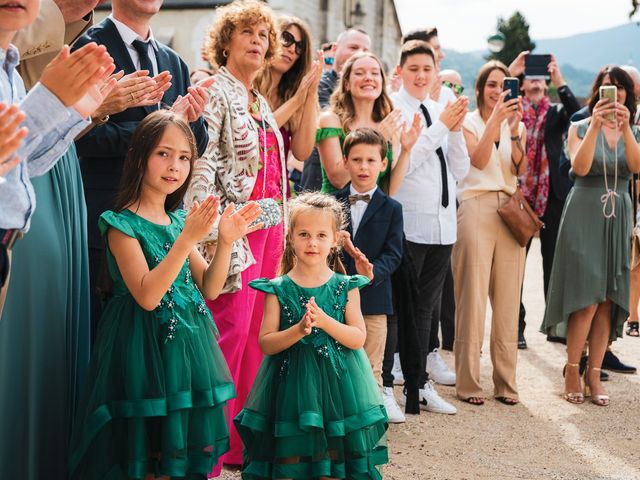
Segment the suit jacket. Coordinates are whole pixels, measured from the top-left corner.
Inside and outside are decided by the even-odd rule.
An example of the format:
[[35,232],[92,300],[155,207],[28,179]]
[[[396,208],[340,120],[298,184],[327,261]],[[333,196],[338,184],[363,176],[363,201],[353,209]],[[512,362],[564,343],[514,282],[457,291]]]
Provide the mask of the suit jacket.
[[[365,254],[374,267],[374,278],[372,283],[361,290],[361,307],[363,315],[370,315],[393,314],[391,275],[400,265],[403,249],[403,223],[402,208],[400,203],[384,194],[380,188],[376,189],[362,218],[355,235],[353,235],[348,197],[350,193],[350,185],[333,194],[337,199],[346,204],[348,223],[347,229],[352,236],[353,244]],[[355,263],[350,256],[345,255],[344,262],[348,274],[356,274]]]
[[18,49],[20,53],[20,63],[18,67],[19,72],[25,84],[25,89],[30,90],[38,82],[44,69],[62,49],[65,44],[71,45],[93,24],[93,12],[82,20],[65,25],[64,19],[60,10],[53,0],[42,0],[39,13],[35,21],[27,27],[18,31],[12,42]]
[[[154,107],[135,107],[113,115],[106,124],[96,127],[76,141],[87,199],[89,230],[89,248],[102,248],[103,243],[97,227],[98,216],[104,211],[113,208],[113,204],[119,185],[124,162],[132,135],[141,120],[154,111]],[[114,60],[116,71],[123,70],[127,75],[136,71],[126,46],[115,25],[108,17],[87,31],[74,45],[74,50],[92,41],[105,46]],[[159,73],[168,69],[172,76],[172,87],[163,95],[162,104],[171,106],[179,95],[185,95],[190,84],[188,67],[176,52],[157,41],[158,50],[156,54]],[[208,137],[205,119],[201,116],[191,127],[196,139],[198,154],[202,155],[208,143]]]
[[572,183],[568,176],[562,173],[561,168],[564,146],[564,139],[570,125],[570,119],[573,114],[580,109],[580,105],[568,86],[557,91],[562,103],[556,103],[551,105],[547,114],[544,134],[545,136],[545,146],[549,163],[550,189],[554,196],[563,203],[572,187]]

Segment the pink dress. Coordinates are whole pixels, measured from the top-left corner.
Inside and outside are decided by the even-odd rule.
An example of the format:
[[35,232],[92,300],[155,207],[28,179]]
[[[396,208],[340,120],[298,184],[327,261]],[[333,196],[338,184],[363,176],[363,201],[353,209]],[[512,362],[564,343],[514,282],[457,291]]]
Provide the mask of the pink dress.
[[[264,293],[248,287],[249,281],[259,278],[276,278],[283,249],[283,223],[273,227],[256,231],[247,236],[256,263],[242,272],[242,287],[240,291],[221,295],[215,300],[207,302],[220,332],[219,345],[229,366],[235,386],[237,395],[235,399],[227,402],[230,437],[230,450],[222,458],[223,464],[242,465],[242,443],[232,421],[243,407],[247,396],[252,386],[262,359],[262,353],[258,344],[258,335],[262,320],[264,308]],[[260,163],[250,200],[258,200],[264,198],[272,198],[282,202],[283,197],[282,178],[282,167],[276,135],[271,129],[267,128],[266,135],[259,124]],[[213,475],[218,476],[221,464],[214,469]],[[264,147],[266,139],[266,154]]]

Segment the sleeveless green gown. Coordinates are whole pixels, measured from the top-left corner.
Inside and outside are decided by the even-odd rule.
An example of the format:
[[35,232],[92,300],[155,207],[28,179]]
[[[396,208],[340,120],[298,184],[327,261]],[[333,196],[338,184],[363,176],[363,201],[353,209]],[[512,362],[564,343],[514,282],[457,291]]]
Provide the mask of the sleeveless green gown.
[[[351,350],[339,344],[320,329],[314,328],[312,333],[279,354],[265,357],[244,407],[234,421],[245,447],[242,478],[250,480],[287,478],[309,480],[324,476],[353,480],[382,478],[377,466],[388,462],[385,432],[388,426],[386,413],[364,349]],[[320,307],[336,320],[343,322],[348,290],[369,284],[369,280],[361,276],[348,276],[335,273],[326,284],[316,288],[302,288],[285,275],[272,280],[260,279],[250,282],[251,287],[277,296],[280,304],[280,329],[284,330],[298,322],[305,313],[308,300],[313,296]]]
[[[228,447],[229,440],[224,411],[225,402],[236,396],[230,374],[216,341],[217,333],[211,314],[193,280],[187,259],[176,279],[155,310],[147,311],[138,305],[124,283],[114,257],[107,251],[108,269],[113,282],[112,295],[105,307],[99,326],[90,364],[87,385],[80,404],[71,443],[70,467],[73,479],[84,480],[102,479],[117,480],[139,479],[150,473],[188,479],[204,479]],[[139,241],[150,270],[164,258],[183,228],[185,211],[170,212],[171,224],[166,226],[152,223],[127,210],[117,213],[107,211],[100,216],[99,227],[106,239],[107,229],[114,228]]]

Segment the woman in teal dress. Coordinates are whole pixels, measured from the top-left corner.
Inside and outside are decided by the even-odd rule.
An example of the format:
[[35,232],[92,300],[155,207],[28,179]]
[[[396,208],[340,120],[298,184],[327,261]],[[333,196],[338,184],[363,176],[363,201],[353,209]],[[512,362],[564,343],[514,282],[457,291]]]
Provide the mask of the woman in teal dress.
[[358,289],[370,283],[367,277],[345,275],[337,250],[337,233],[345,215],[335,198],[317,193],[299,195],[291,204],[288,240],[282,263],[283,275],[272,280],[262,278],[250,282],[250,286],[265,293],[265,315],[260,332],[260,344],[265,356],[244,408],[234,420],[245,447],[242,478],[250,480],[277,479],[382,479],[378,466],[387,462],[386,434],[387,416],[363,346],[365,335],[364,322],[360,310]]
[[0,321],[0,369],[0,384],[3,388],[0,398],[0,425],[5,425],[0,434],[0,460],[5,478],[62,480],[67,478],[66,469],[72,423],[89,360],[89,290],[86,212],[81,176],[74,144],[47,174],[33,179],[37,205],[28,234],[16,243],[13,252],[13,262],[20,267],[13,270],[5,308]]
[[[343,188],[349,182],[349,175],[343,164],[342,143],[349,132],[361,127],[369,127],[381,132],[389,142],[387,169],[381,173],[379,181],[381,187],[387,193],[390,173],[398,160],[398,155],[394,155],[394,148],[399,153],[399,143],[401,113],[393,108],[391,100],[386,92],[386,80],[380,60],[373,53],[363,52],[354,55],[346,62],[337,88],[332,97],[330,109],[319,116],[319,128],[316,134],[316,141],[321,162],[322,185],[321,192],[331,193]],[[409,155],[403,151],[399,154]]]
[[[124,168],[122,184],[116,204],[117,212],[107,211],[100,216],[99,228],[107,243],[107,263],[112,284],[102,289],[111,292],[102,315],[90,363],[87,383],[77,414],[71,441],[69,464],[72,480],[116,480],[170,478],[204,479],[229,446],[229,435],[224,411],[226,402],[235,396],[231,375],[216,340],[217,330],[203,297],[214,298],[220,293],[229,267],[232,243],[248,233],[261,210],[254,201],[234,212],[232,204],[218,217],[219,200],[211,195],[187,213],[176,209],[184,196],[197,150],[191,128],[179,115],[161,110],[148,115],[135,130]],[[195,246],[211,229],[215,221],[218,225],[219,236],[215,254],[208,266]]]
[[[541,331],[549,335],[566,337],[568,359],[564,370],[565,380],[564,399],[580,405],[590,393],[592,402],[601,406],[609,405],[609,397],[605,395],[600,382],[600,369],[608,342],[622,335],[623,325],[629,315],[630,247],[632,224],[632,213],[629,184],[632,174],[640,171],[640,131],[631,124],[636,110],[633,83],[628,74],[618,67],[606,67],[599,73],[593,86],[589,107],[590,117],[572,125],[569,131],[568,150],[575,182],[566,202],[562,216],[552,270],[546,309]],[[579,362],[587,338],[589,343],[589,362],[585,376],[584,394],[579,373]],[[617,89],[617,102],[610,102],[599,97],[600,85],[615,85]]]

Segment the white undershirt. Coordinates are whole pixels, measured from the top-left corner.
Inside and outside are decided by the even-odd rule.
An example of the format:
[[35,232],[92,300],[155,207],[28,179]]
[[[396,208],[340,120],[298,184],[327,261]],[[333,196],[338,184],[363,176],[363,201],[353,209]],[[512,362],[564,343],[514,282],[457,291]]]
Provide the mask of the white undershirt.
[[[357,200],[354,204],[350,205],[351,218],[352,232],[352,238],[355,238],[356,233],[360,223],[367,208],[369,204],[363,200]],[[350,195],[363,195],[370,194],[370,201],[378,187],[376,185],[372,190],[365,192],[361,193],[356,191],[353,186],[350,186]]]

